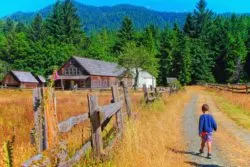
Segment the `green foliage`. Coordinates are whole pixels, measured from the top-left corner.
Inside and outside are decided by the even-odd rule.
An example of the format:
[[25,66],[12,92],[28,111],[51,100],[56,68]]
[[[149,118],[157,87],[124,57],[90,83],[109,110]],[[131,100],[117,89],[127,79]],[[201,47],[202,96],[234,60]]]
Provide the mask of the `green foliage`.
[[2,80],[4,76],[8,71],[10,69],[9,64],[8,64],[5,62],[0,60],[0,80]]
[[[53,7],[49,15],[45,19],[44,16],[48,11],[41,12],[43,15],[38,14],[34,15],[30,25],[22,22],[15,22],[9,18],[0,22],[0,80],[7,71],[12,69],[21,70],[27,70],[39,75],[50,75],[55,67],[60,68],[65,61],[73,55],[77,55],[102,60],[116,62],[125,67],[130,72],[135,69],[137,80],[140,69],[147,71],[157,77],[158,84],[166,86],[166,81],[167,77],[176,77],[183,85],[204,82],[234,82],[249,81],[250,77],[250,17],[246,16],[233,14],[226,17],[222,15],[217,15],[207,8],[206,0],[200,0],[193,12],[188,14],[184,26],[181,25],[176,22],[173,26],[167,25],[164,29],[160,29],[165,22],[161,21],[151,25],[149,21],[145,23],[146,18],[148,15],[146,11],[136,10],[131,15],[130,6],[118,6],[115,12],[107,11],[107,13],[111,12],[113,20],[111,24],[108,16],[101,15],[99,10],[84,8],[79,8],[76,2],[69,0],[65,1],[58,1]],[[93,16],[96,22],[101,21],[105,24],[110,23],[104,27],[91,28],[100,30],[87,35],[82,29],[83,25],[78,15],[84,9],[87,14],[83,21],[85,23],[90,21]],[[112,31],[117,26],[121,28],[117,31]],[[90,32],[88,25],[83,27]],[[121,9],[128,12],[119,13]],[[157,21],[159,18],[154,15]],[[100,17],[95,17],[99,13]]]
[[14,152],[13,147],[13,145],[15,141],[15,137],[14,135],[11,141],[4,142],[3,145],[3,154],[4,162],[6,166],[7,167],[13,167],[13,150]]
[[124,47],[126,47],[126,45],[130,42],[134,41],[135,39],[135,32],[132,21],[130,18],[126,17],[123,21],[120,29],[117,34],[117,39],[116,43],[114,47],[115,52],[119,52],[117,53],[124,51]]
[[134,69],[136,70],[135,83],[134,87],[137,88],[138,84],[138,80],[139,72],[140,69],[143,70],[147,71],[153,75],[153,76],[157,77],[158,73],[158,60],[154,55],[147,51],[147,49],[143,46],[137,46],[136,43],[132,42],[133,43],[127,43],[127,44],[124,49],[124,50],[119,57],[119,64],[125,68],[126,68],[129,73],[132,73]]

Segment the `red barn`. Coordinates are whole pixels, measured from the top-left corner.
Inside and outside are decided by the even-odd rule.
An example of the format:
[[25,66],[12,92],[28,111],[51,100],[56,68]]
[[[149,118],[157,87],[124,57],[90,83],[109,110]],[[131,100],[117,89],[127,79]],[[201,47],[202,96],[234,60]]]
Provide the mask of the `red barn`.
[[55,83],[56,87],[64,89],[71,89],[78,88],[76,89],[89,88],[108,88],[122,80],[123,80],[129,85],[127,86],[132,86],[132,78],[128,77],[123,77],[125,70],[126,69],[122,68],[115,63],[113,63],[97,60],[87,58],[77,57],[74,56],[69,60],[59,69],[58,73],[58,77]]
[[11,87],[28,88],[34,88],[38,87],[39,82],[37,80],[31,72],[21,71],[9,71],[11,72],[7,73],[2,81],[2,85],[5,86]]

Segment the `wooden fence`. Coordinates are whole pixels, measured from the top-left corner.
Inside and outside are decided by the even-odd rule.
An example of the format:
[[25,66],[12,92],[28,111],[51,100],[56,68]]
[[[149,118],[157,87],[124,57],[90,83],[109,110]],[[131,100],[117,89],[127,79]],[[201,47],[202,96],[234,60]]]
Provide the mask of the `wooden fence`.
[[[154,102],[156,98],[162,95],[163,93],[168,92],[170,94],[174,92],[173,90],[172,92],[170,88],[158,87],[160,88],[154,88],[151,84],[150,88],[147,88],[145,83],[144,85],[143,83],[143,88],[144,98],[146,103]],[[176,91],[177,93],[177,90]]]
[[[32,143],[36,144],[39,154],[33,157],[22,164],[23,167],[34,166],[51,166],[51,161],[48,157],[44,157],[42,153],[43,151],[51,149],[55,146],[65,148],[56,154],[58,161],[56,165],[60,167],[67,167],[72,166],[78,162],[86,153],[90,148],[97,159],[104,153],[103,139],[102,134],[102,130],[109,124],[112,117],[115,116],[116,120],[116,127],[117,131],[116,136],[110,145],[112,145],[116,139],[120,139],[122,135],[123,129],[124,116],[131,117],[131,102],[130,98],[128,94],[128,89],[126,85],[122,82],[121,87],[122,93],[120,93],[118,86],[112,86],[112,103],[108,105],[104,106],[99,106],[97,96],[90,93],[87,98],[88,100],[88,105],[89,109],[88,113],[69,118],[68,120],[58,123],[57,123],[56,119],[51,119],[56,117],[56,100],[55,95],[53,91],[45,91],[45,88],[38,88],[33,91],[35,126],[31,134],[31,139]],[[66,147],[64,144],[66,142],[59,142],[57,138],[59,133],[65,133],[70,132],[73,127],[90,119],[91,127],[91,136],[90,140],[86,143],[70,158],[68,157]],[[49,100],[53,107],[46,107],[44,100]],[[127,113],[126,115],[122,113],[123,104],[125,104]],[[40,165],[33,165],[38,163]],[[48,118],[49,112],[50,114]],[[46,110],[51,109],[48,111]]]
[[234,93],[243,93],[248,94],[250,91],[250,84],[206,84],[206,86],[210,88],[214,88],[219,90],[228,91]]

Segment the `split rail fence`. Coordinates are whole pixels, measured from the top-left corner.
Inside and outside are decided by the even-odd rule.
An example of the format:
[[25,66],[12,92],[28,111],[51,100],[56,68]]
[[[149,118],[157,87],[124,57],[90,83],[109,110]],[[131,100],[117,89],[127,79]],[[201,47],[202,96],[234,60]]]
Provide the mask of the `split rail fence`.
[[[88,105],[89,109],[88,113],[69,118],[68,120],[58,123],[52,118],[56,118],[56,99],[54,91],[46,91],[45,88],[38,88],[33,91],[34,112],[35,126],[31,134],[31,140],[37,147],[39,154],[31,158],[22,164],[22,167],[35,166],[51,166],[51,160],[43,155],[42,152],[51,149],[55,145],[61,148],[65,148],[56,154],[58,160],[56,166],[63,167],[67,167],[72,166],[78,162],[87,152],[88,150],[92,149],[93,154],[97,159],[103,154],[105,149],[103,143],[102,131],[110,122],[111,118],[115,116],[116,137],[113,140],[108,147],[112,147],[115,141],[121,138],[123,130],[124,118],[127,114],[129,119],[131,116],[131,101],[128,93],[128,89],[126,85],[122,82],[121,84],[122,88],[121,90],[118,86],[112,86],[112,103],[108,105],[104,106],[99,106],[97,96],[90,93],[87,98],[88,100]],[[91,127],[91,135],[90,140],[81,147],[73,156],[74,157],[69,158],[67,153],[67,149],[64,142],[58,142],[58,134],[70,132],[73,127],[90,119]],[[46,107],[45,101],[53,104],[51,108]],[[127,113],[122,112],[123,104],[125,104]],[[56,143],[57,142],[60,144],[56,145]],[[46,111],[50,109],[50,112]]]
[[242,93],[249,94],[250,92],[250,84],[207,84],[206,86],[210,88],[214,88],[219,90],[228,91],[234,93]]

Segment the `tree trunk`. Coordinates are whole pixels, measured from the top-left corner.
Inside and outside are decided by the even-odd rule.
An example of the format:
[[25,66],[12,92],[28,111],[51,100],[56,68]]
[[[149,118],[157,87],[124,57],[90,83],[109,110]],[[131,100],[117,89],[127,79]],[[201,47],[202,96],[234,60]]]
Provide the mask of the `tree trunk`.
[[137,67],[136,70],[135,82],[133,86],[136,91],[138,87],[139,73],[139,69]]

